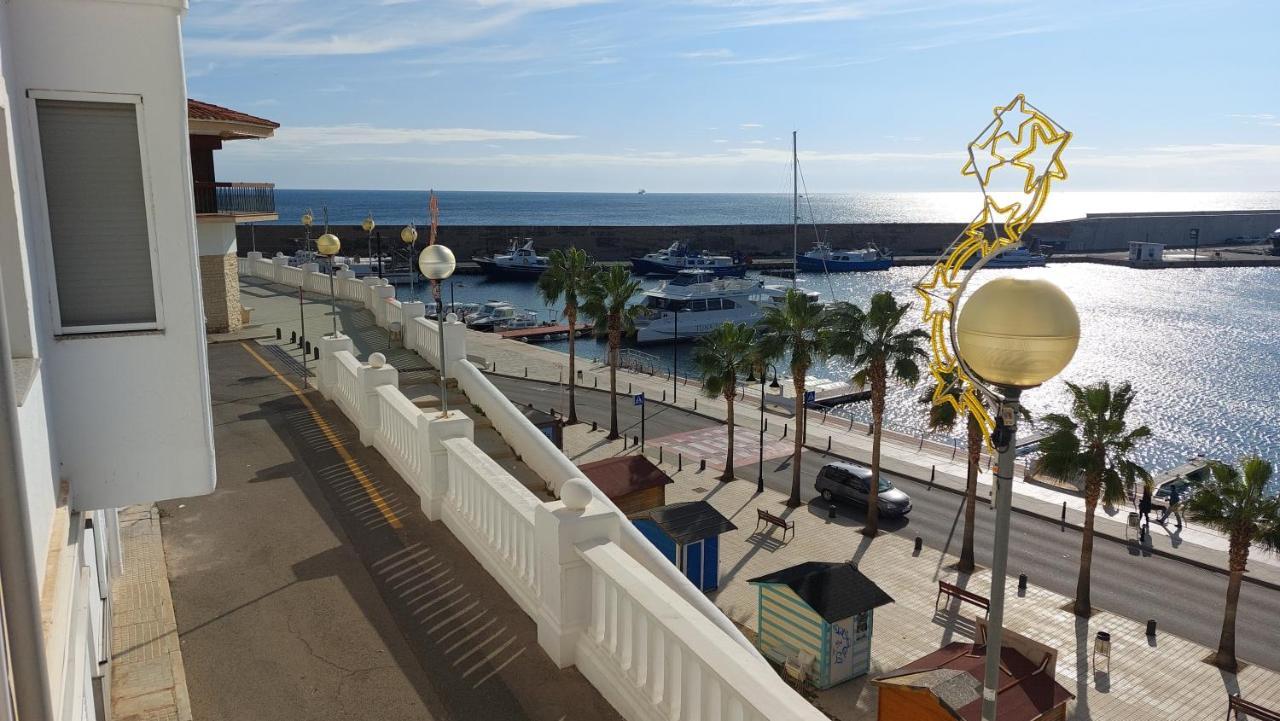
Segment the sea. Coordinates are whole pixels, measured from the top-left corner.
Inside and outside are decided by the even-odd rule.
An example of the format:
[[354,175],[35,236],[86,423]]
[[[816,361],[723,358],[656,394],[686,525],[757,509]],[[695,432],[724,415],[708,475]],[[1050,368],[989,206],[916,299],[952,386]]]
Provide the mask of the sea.
[[[1056,380],[1025,393],[1022,400],[1034,416],[1070,411],[1066,382],[1129,381],[1138,392],[1128,422],[1150,426],[1154,435],[1135,454],[1153,472],[1177,466],[1195,453],[1229,461],[1255,452],[1280,465],[1280,374],[1280,268],[1218,268],[1142,270],[1105,265],[1052,263],[1046,268],[978,271],[974,287],[1000,275],[1045,278],[1061,286],[1075,302],[1081,318],[1081,341],[1073,361]],[[563,225],[653,225],[786,223],[790,217],[790,196],[753,194],[519,193],[438,191],[442,224]],[[972,213],[972,193],[851,193],[815,195],[808,199],[817,222],[949,222],[966,220]],[[1042,219],[1062,219],[1107,212],[1280,209],[1280,192],[1228,193],[1124,193],[1060,192],[1053,195]],[[295,222],[304,210],[327,207],[332,223],[357,224],[370,212],[381,225],[423,222],[428,194],[402,191],[277,190],[281,222]],[[911,289],[925,269],[899,266],[884,272],[852,274],[799,274],[797,285],[819,292],[824,299],[866,303],[872,294],[885,289],[913,305],[912,322],[920,323],[920,302]],[[545,320],[559,320],[558,311],[539,299],[531,282],[490,281],[480,276],[456,276],[443,291],[461,303],[503,299],[539,313]],[[918,387],[893,386],[885,424],[900,431],[946,440],[954,437],[925,428],[924,384]],[[690,344],[640,348],[692,375]],[[809,373],[815,380],[848,381],[852,369],[840,359],[820,363]],[[603,342],[588,340],[577,345],[584,358],[604,356]],[[841,411],[865,421],[869,413],[866,404],[854,404]],[[426,301],[429,289],[419,284],[415,294]],[[410,298],[410,287],[398,288],[401,299]],[[785,279],[764,277],[767,283],[790,283]],[[568,350],[563,340],[548,347]]]

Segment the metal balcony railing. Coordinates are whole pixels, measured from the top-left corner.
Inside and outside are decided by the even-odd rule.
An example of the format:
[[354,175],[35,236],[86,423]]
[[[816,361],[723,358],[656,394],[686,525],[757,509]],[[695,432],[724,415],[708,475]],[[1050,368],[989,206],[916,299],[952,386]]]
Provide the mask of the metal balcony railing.
[[204,182],[198,181],[193,184],[196,214],[246,215],[269,214],[276,212],[273,183],[213,182]]

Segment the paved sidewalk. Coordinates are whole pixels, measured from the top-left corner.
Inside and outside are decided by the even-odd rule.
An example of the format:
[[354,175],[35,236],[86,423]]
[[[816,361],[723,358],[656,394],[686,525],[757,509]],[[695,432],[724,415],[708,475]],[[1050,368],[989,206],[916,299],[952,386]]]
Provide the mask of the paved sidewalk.
[[[746,579],[810,560],[835,561],[852,560],[896,601],[876,611],[870,675],[815,694],[814,704],[834,718],[847,721],[875,719],[876,693],[868,678],[894,669],[949,642],[973,639],[975,609],[950,604],[935,612],[936,580],[945,579],[987,596],[990,583],[988,570],[959,578],[949,565],[951,559],[928,547],[916,555],[909,540],[887,533],[872,541],[860,535],[861,526],[842,517],[830,522],[823,504],[787,509],[783,493],[769,489],[760,497],[751,482],[719,483],[713,470],[698,472],[692,463],[681,472],[668,462],[663,469],[676,480],[667,490],[667,502],[707,500],[740,528],[720,538],[721,588],[713,595],[718,606],[750,632],[756,629],[757,595]],[[1274,708],[1280,707],[1280,673],[1250,665],[1238,675],[1225,674],[1203,661],[1209,649],[1163,632],[1148,640],[1143,624],[1105,611],[1083,620],[1065,609],[1069,599],[1034,586],[1019,597],[1015,578],[1009,578],[1006,627],[1058,649],[1058,680],[1077,696],[1068,713],[1071,719],[1115,719],[1124,721],[1195,720],[1220,717],[1225,711],[1227,693],[1241,691],[1246,698]],[[635,452],[579,426],[566,431],[566,451],[579,463]],[[764,508],[795,522],[795,536],[782,544],[775,530],[755,535],[755,508]],[[1112,633],[1111,667],[1091,665],[1092,638],[1099,629]]]
[[160,512],[154,505],[138,505],[119,510],[119,521],[124,572],[112,589],[112,641],[111,710],[113,721],[192,721],[192,714],[182,653],[180,649],[162,542]]

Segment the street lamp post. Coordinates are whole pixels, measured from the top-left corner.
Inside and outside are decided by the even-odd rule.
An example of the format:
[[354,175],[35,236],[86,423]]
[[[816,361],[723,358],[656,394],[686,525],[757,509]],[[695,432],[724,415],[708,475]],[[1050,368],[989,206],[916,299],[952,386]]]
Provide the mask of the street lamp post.
[[304,245],[303,250],[310,250],[310,232],[314,219],[313,212],[309,209],[301,216],[300,221],[304,228]]
[[335,272],[334,256],[339,252],[341,245],[339,238],[331,233],[325,233],[315,240],[317,251],[320,255],[327,256],[329,263],[329,272],[331,295],[332,335],[333,339],[338,337],[336,305]]
[[438,350],[439,354],[438,368],[440,379],[442,418],[448,416],[447,365],[445,359],[445,324],[447,320],[443,312],[441,289],[441,283],[452,275],[456,267],[456,261],[453,252],[445,246],[438,244],[427,245],[418,257],[418,267],[424,276],[433,282],[433,293],[437,308],[437,324],[439,340]]
[[672,355],[673,353],[672,378],[673,387],[672,392],[672,400],[674,404],[677,399],[678,386],[677,382],[678,378],[678,345],[679,341],[678,330],[678,321],[680,309],[678,308],[673,310],[673,324]]
[[[773,387],[778,387],[776,372],[776,367],[770,364],[761,363],[761,374],[760,378],[761,388],[759,429],[757,494],[764,493],[763,462],[763,449],[765,426],[765,383],[771,368],[773,372]],[[754,369],[748,379],[749,383],[754,381]]]
[[1002,635],[1018,408],[1021,391],[1040,385],[1057,375],[1071,360],[1079,341],[1079,319],[1073,304],[1062,290],[1048,281],[1001,278],[985,284],[964,304],[955,326],[954,336],[958,361],[977,386],[998,405],[991,441],[999,455],[994,475],[996,515],[987,634],[982,714],[984,721],[995,721]]
[[362,222],[361,226],[366,234],[369,258],[370,268],[372,268],[373,252],[373,232],[376,227],[376,222],[370,212]]
[[[408,250],[411,258],[413,257],[414,244],[418,238],[418,231],[414,225],[410,224],[401,229],[400,236],[402,242],[409,246]],[[409,270],[411,285],[411,299],[416,299],[416,275],[411,267]]]

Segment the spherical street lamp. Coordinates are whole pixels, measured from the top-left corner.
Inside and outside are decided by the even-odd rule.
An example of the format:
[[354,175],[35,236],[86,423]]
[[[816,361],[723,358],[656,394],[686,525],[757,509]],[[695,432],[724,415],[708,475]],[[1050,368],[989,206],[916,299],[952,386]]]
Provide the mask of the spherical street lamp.
[[448,408],[447,369],[445,359],[445,324],[447,320],[443,311],[440,289],[440,282],[450,277],[456,268],[456,261],[453,253],[448,247],[438,244],[425,246],[418,258],[418,268],[426,278],[435,281],[434,292],[437,308],[436,320],[439,339],[438,350],[438,368],[440,377],[441,417],[448,417]]
[[341,247],[340,239],[335,235],[331,233],[325,233],[316,239],[316,249],[319,254],[325,256],[333,256],[337,254]]
[[375,228],[376,224],[371,214],[370,213],[362,222],[362,226],[363,230],[367,233],[371,233]]
[[309,209],[303,213],[300,220],[304,228],[304,251],[310,244],[310,233],[311,227],[314,221],[314,217],[311,210]]
[[409,246],[415,243],[418,238],[418,232],[415,226],[411,224],[406,226],[401,230],[400,235],[402,242]]
[[341,248],[341,243],[338,237],[331,233],[325,233],[316,239],[316,248],[318,253],[329,258],[329,269],[331,292],[332,337],[338,338],[336,303],[335,272],[333,258]]
[[1069,297],[1057,286],[1047,281],[1000,278],[988,283],[975,292],[962,307],[956,326],[957,349],[962,360],[981,380],[999,387],[1024,389],[1037,386],[1054,377],[1066,367],[1077,348],[1080,332],[1078,315]]

